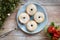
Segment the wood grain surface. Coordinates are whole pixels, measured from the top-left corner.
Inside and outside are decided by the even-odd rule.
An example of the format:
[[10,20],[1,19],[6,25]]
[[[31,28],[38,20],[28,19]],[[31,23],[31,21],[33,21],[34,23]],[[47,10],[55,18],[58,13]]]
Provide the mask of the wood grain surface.
[[[32,35],[27,34],[22,31],[19,29],[17,27],[16,19],[16,15],[18,10],[21,6],[20,4],[14,11],[11,15],[11,16],[8,17],[5,21],[3,27],[5,29],[0,32],[0,35],[4,33],[8,32],[12,30],[13,30],[15,31],[13,31],[9,34],[3,38],[0,38],[0,40],[49,40],[49,39],[46,34],[45,35],[44,29],[40,32],[36,34]],[[49,5],[43,5],[41,6],[45,7],[46,11],[47,11],[48,19],[48,24],[47,25],[51,24],[50,23],[51,21],[52,23],[52,21],[56,23],[56,25],[60,25],[60,6],[55,6],[51,5],[53,6]],[[14,30],[14,28],[16,28],[18,29]]]

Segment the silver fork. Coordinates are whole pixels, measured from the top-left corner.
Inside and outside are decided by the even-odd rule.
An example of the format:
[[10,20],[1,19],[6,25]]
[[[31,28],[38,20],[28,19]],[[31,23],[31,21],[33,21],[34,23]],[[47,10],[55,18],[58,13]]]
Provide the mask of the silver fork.
[[3,38],[9,34],[13,31],[17,29],[16,28],[12,30],[1,35],[0,34],[0,38]]

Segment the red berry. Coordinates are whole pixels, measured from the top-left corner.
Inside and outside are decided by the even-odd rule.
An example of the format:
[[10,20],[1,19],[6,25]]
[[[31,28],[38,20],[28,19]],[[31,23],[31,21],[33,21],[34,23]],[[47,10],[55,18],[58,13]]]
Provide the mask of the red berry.
[[52,32],[55,33],[56,31],[56,29],[54,28],[52,28]]
[[56,31],[55,27],[51,26],[48,27],[48,32],[51,33],[57,32]]
[[60,31],[55,32],[59,35],[60,38]]
[[53,36],[59,38],[59,35],[56,33],[55,32]]

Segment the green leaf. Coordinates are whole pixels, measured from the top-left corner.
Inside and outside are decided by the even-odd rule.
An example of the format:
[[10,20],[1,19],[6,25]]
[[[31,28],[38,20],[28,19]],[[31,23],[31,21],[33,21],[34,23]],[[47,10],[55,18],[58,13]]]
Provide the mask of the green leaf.
[[55,26],[54,22],[50,22],[52,23],[50,24],[51,26]]

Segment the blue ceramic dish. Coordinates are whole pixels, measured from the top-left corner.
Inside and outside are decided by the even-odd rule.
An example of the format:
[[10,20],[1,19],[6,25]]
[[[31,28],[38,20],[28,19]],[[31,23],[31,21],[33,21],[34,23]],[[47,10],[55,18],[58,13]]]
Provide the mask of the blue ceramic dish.
[[[27,3],[23,5],[18,11],[16,19],[17,20],[18,28],[19,28],[23,31],[29,34],[34,34],[40,32],[42,29],[43,31],[43,29],[46,25],[48,21],[46,10],[38,3],[32,3],[36,5],[37,9],[37,11],[43,12],[45,16],[45,18],[44,22],[43,22],[39,24],[38,25],[37,29],[35,31],[31,32],[30,32],[26,29],[26,25],[21,24],[18,19],[18,15],[19,17],[20,13],[25,12],[27,5],[31,4],[29,3]],[[31,18],[32,20],[32,17]]]

